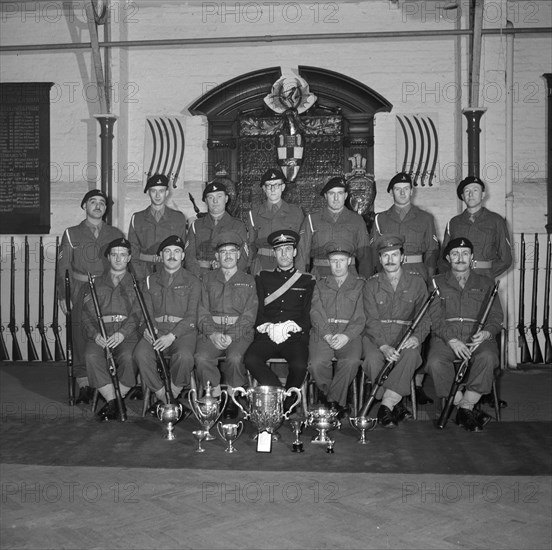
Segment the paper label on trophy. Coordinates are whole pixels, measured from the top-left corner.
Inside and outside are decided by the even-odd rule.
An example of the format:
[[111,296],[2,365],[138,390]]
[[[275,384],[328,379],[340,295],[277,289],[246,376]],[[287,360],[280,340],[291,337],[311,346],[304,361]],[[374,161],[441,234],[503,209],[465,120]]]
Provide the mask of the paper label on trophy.
[[269,432],[265,430],[258,434],[257,443],[257,452],[261,452],[270,453],[272,444],[272,436]]

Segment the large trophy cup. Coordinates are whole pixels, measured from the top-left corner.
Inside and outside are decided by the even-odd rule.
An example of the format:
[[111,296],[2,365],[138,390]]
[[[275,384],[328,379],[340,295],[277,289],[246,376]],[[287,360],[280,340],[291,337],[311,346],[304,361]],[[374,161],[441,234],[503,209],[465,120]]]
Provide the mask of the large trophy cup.
[[208,432],[205,439],[207,442],[216,438],[209,431],[214,424],[218,421],[226,405],[228,398],[228,394],[226,390],[222,390],[220,398],[213,397],[211,385],[209,380],[206,385],[204,398],[198,400],[195,388],[191,389],[188,395],[188,399],[190,407],[203,429]]
[[323,406],[321,406],[308,412],[306,421],[307,425],[312,426],[318,431],[318,435],[313,437],[311,443],[325,444],[330,445],[333,449],[333,441],[328,436],[328,432],[334,429],[341,429],[341,423],[338,417],[338,411],[333,409],[329,409]]
[[183,411],[183,407],[181,403],[177,404],[159,404],[157,407],[157,418],[167,427],[162,438],[169,440],[175,440],[174,429],[174,425],[180,420]]
[[[288,420],[292,410],[301,402],[301,391],[297,388],[293,387],[288,389],[287,392],[284,388],[273,386],[258,386],[247,390],[241,387],[235,388],[232,395],[232,399],[242,412],[245,420],[249,420],[255,424],[257,428],[257,433],[253,437],[258,440],[258,451],[270,452],[271,441],[280,439],[276,431],[281,425],[285,419]],[[288,411],[284,411],[284,399],[293,395],[296,394],[296,400],[291,406]],[[238,395],[246,396],[248,409],[247,412],[236,399]],[[264,436],[260,436],[266,431],[271,437],[267,442],[263,440],[263,445],[268,445],[268,449],[259,447]]]

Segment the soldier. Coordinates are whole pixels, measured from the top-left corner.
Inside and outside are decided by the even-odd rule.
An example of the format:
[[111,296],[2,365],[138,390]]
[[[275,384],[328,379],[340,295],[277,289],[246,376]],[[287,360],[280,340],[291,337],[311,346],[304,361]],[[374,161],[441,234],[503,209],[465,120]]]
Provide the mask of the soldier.
[[120,389],[123,399],[136,381],[136,370],[133,358],[133,350],[138,340],[137,336],[138,316],[134,306],[135,296],[131,277],[127,270],[127,265],[131,258],[131,246],[129,241],[121,237],[109,243],[104,254],[109,260],[110,270],[94,279],[97,297],[108,338],[104,339],[100,331],[99,324],[89,288],[84,291],[83,306],[83,330],[87,338],[84,354],[87,371],[91,386],[98,389],[107,404],[98,412],[99,421],[113,420],[118,418],[118,411],[113,384],[106,365],[105,347],[111,348],[116,363]]
[[[330,179],[321,191],[321,195],[325,197],[327,204],[326,208],[306,217],[302,225],[300,233],[301,237],[299,244],[296,263],[299,269],[309,269],[312,257],[313,267],[311,273],[317,277],[327,276],[331,274],[329,263],[324,251],[325,245],[329,242],[337,240],[346,240],[352,244],[355,256],[359,265],[359,273],[363,276],[369,276],[370,257],[368,232],[362,216],[345,208],[345,201],[347,197],[347,189],[345,179],[341,177],[335,177]],[[353,261],[349,268],[354,272],[355,268]]]
[[472,432],[479,432],[492,418],[482,411],[473,411],[474,407],[483,395],[490,393],[495,369],[499,366],[498,348],[495,338],[501,329],[503,314],[500,301],[496,298],[484,329],[475,331],[487,299],[494,285],[493,280],[487,276],[479,274],[470,268],[473,258],[474,246],[468,239],[459,237],[449,241],[444,251],[445,256],[450,265],[449,271],[433,278],[434,284],[439,291],[439,302],[432,310],[432,339],[427,361],[427,368],[433,379],[437,397],[447,397],[451,388],[455,374],[453,360],[457,358],[463,360],[470,358],[471,365],[464,383],[465,390],[456,394],[454,404],[458,407],[456,419],[457,424]]
[[378,422],[385,428],[395,428],[400,421],[411,418],[412,414],[400,400],[410,392],[410,382],[416,370],[422,363],[420,345],[429,333],[430,322],[428,316],[423,318],[400,352],[395,349],[402,336],[427,299],[428,295],[426,283],[418,272],[405,269],[402,265],[404,258],[404,241],[402,236],[384,234],[378,238],[375,244],[383,270],[367,280],[364,289],[364,309],[366,316],[366,328],[363,340],[364,356],[363,368],[373,383],[387,361],[397,362],[384,384],[380,407],[377,414]]
[[289,370],[285,387],[300,387],[307,371],[309,334],[311,326],[309,314],[314,286],[314,280],[311,275],[302,273],[294,267],[294,259],[297,253],[298,234],[290,230],[282,230],[270,234],[267,240],[274,250],[278,267],[272,271],[263,270],[255,277],[259,304],[257,318],[255,323],[256,329],[255,338],[245,354],[245,367],[261,385],[281,386],[280,380],[265,363],[268,359],[274,357],[282,357],[287,361]]
[[[309,370],[318,388],[323,394],[322,402],[327,401],[341,412],[345,412],[349,386],[354,379],[361,363],[362,347],[361,335],[364,330],[366,321],[363,305],[363,295],[364,279],[355,276],[348,271],[353,258],[353,247],[349,242],[327,243],[326,253],[330,262],[331,276],[322,278],[317,281],[312,300],[311,315],[312,327],[309,346]],[[336,358],[335,372],[331,363]]]
[[250,274],[257,275],[262,269],[271,270],[277,267],[273,249],[268,244],[267,239],[268,235],[277,230],[288,229],[299,232],[304,218],[303,210],[298,206],[288,203],[281,198],[285,188],[285,177],[279,169],[270,169],[262,176],[261,185],[267,199],[265,203],[249,211],[247,218],[247,228],[249,237],[250,259]]
[[170,235],[178,235],[185,243],[186,237],[186,219],[183,213],[168,207],[165,203],[168,195],[169,180],[166,175],[159,174],[150,177],[147,181],[144,193],[148,193],[151,203],[149,207],[132,215],[128,232],[128,238],[131,244],[134,258],[132,263],[136,278],[141,281],[148,275],[154,273],[158,265],[160,268],[161,259],[156,253],[159,244]]
[[157,334],[153,335],[146,329],[134,352],[134,357],[143,381],[155,394],[158,400],[152,407],[151,411],[156,410],[158,404],[165,403],[165,393],[162,379],[157,371],[155,350],[165,353],[170,362],[170,382],[173,395],[176,399],[184,387],[190,385],[194,361],[193,355],[195,350],[197,334],[197,314],[199,298],[201,293],[201,282],[181,266],[184,256],[184,243],[179,236],[173,235],[166,238],[159,246],[157,253],[162,257],[164,268],[147,277],[142,284],[142,290],[146,307],[157,329]]
[[[477,273],[489,276],[494,279],[509,269],[512,263],[511,245],[505,220],[498,214],[482,206],[485,195],[485,184],[481,179],[475,176],[470,176],[461,181],[457,189],[457,195],[459,199],[464,201],[467,207],[463,213],[452,218],[447,225],[443,241],[443,250],[451,240],[460,237],[469,239],[473,245],[474,263],[473,268]],[[442,258],[439,263],[440,273],[449,270],[450,265]]]
[[219,267],[215,257],[215,250],[213,244],[213,240],[219,233],[227,231],[234,231],[242,238],[244,245],[242,246],[238,266],[240,270],[245,271],[248,264],[247,231],[244,223],[226,212],[226,205],[229,199],[225,185],[215,179],[207,185],[203,193],[203,200],[207,205],[208,211],[207,215],[194,221],[188,233],[188,238],[186,245],[185,265],[186,269],[198,278],[202,278],[204,273]]
[[[220,265],[219,269],[204,274],[198,317],[198,327],[202,336],[198,341],[195,356],[195,361],[199,384],[204,388],[209,380],[214,387],[212,394],[216,396],[220,395],[220,386],[221,374],[217,366],[219,357],[225,355],[222,369],[226,383],[231,387],[239,387],[245,385],[247,378],[243,358],[245,352],[253,340],[254,334],[254,325],[257,313],[258,302],[254,277],[239,270],[237,266],[240,255],[240,249],[243,243],[240,236],[233,232],[225,232],[217,235],[213,242],[216,260]],[[226,405],[225,417],[232,418],[237,415],[237,406]]]
[[123,237],[123,233],[117,228],[106,224],[103,220],[110,202],[107,196],[100,190],[95,189],[86,193],[81,202],[81,208],[85,211],[86,217],[79,225],[70,227],[64,231],[61,241],[57,270],[58,276],[56,283],[60,306],[64,314],[67,314],[65,299],[65,274],[68,270],[71,289],[72,316],[73,360],[75,378],[80,389],[75,403],[89,404],[92,399],[94,390],[89,385],[83,351],[85,347],[85,338],[83,334],[81,325],[82,311],[82,298],[81,291],[84,286],[88,284],[88,273],[94,276],[101,275],[110,265],[104,253],[108,244],[115,239]]
[[[393,197],[393,205],[386,211],[377,214],[373,225],[371,243],[379,236],[388,233],[401,235],[405,238],[404,248],[405,252],[404,261],[409,271],[418,271],[423,277],[427,284],[435,273],[439,254],[439,242],[436,234],[434,218],[431,214],[412,204],[412,181],[410,175],[403,172],[394,176],[390,181],[387,190]],[[433,403],[432,399],[427,396],[422,386],[424,374],[420,373],[415,376],[416,384],[416,402],[422,404]],[[373,263],[381,271],[381,266],[375,254],[373,254]]]

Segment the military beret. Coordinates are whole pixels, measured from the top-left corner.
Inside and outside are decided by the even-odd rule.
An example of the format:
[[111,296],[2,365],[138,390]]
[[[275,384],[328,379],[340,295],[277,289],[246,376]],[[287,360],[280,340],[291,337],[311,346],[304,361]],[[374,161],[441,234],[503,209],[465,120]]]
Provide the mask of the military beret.
[[203,192],[202,200],[205,202],[207,194],[221,191],[228,195],[227,189],[225,185],[217,180],[213,180],[213,181],[207,184]]
[[95,189],[88,191],[84,196],[81,202],[81,208],[84,208],[85,204],[92,198],[96,196],[103,197],[106,203],[106,206],[108,206],[110,201],[109,200],[106,194],[102,191],[98,189]]
[[180,247],[184,252],[185,246],[184,242],[180,236],[175,235],[171,235],[161,242],[159,246],[157,251],[157,255],[161,255],[162,251],[169,246],[176,246]]
[[395,184],[400,183],[408,183],[412,188],[412,180],[409,174],[408,174],[404,172],[399,172],[401,173],[396,174],[390,181],[387,188],[387,192],[391,192]]
[[285,184],[285,177],[283,173],[278,169],[271,169],[266,171],[263,175],[261,179],[261,184],[260,182],[261,187],[266,183],[272,183],[280,181]]
[[379,254],[389,251],[403,248],[404,244],[404,239],[402,236],[394,234],[383,234],[376,239],[375,244],[376,249]]
[[128,249],[129,253],[131,252],[131,245],[129,241],[125,238],[123,237],[114,240],[109,243],[104,253],[105,257],[107,257],[112,249],[115,248],[119,247],[123,247]]
[[321,196],[323,196],[329,191],[334,188],[340,188],[347,189],[347,185],[344,176],[338,176],[330,179],[323,188],[320,193]]
[[218,250],[220,248],[227,245],[233,245],[240,249],[243,243],[243,239],[239,234],[234,231],[225,231],[220,233],[213,239],[212,244],[214,248]]
[[352,244],[348,241],[342,241],[330,242],[325,245],[324,250],[327,256],[334,254],[344,254],[349,256],[353,256],[354,252],[354,248]]
[[157,174],[150,177],[147,181],[144,191],[145,194],[151,187],[158,186],[169,187],[169,181],[168,177],[162,174]]
[[274,248],[285,245],[293,245],[295,248],[300,238],[299,234],[294,231],[285,229],[284,230],[276,231],[270,234],[267,238],[268,243]]
[[458,237],[460,238],[455,238],[450,240],[446,246],[443,253],[443,257],[445,257],[455,248],[469,248],[473,254],[473,244],[466,238]]
[[460,200],[463,200],[462,195],[465,187],[472,183],[476,183],[480,185],[483,191],[485,190],[485,185],[483,181],[479,177],[475,176],[469,176],[461,181],[457,188],[457,195]]

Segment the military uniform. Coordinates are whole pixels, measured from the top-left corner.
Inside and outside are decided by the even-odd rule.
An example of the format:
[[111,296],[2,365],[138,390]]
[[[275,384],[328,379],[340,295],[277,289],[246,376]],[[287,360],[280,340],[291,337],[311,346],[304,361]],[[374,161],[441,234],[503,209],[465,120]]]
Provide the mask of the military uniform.
[[[194,354],[197,336],[197,318],[198,304],[201,291],[201,283],[197,278],[185,270],[181,268],[172,275],[165,269],[147,277],[142,285],[144,300],[152,321],[158,330],[158,337],[171,333],[176,336],[176,340],[164,351],[164,355],[170,360],[170,370],[172,383],[178,387],[189,385],[194,364]],[[146,385],[156,392],[163,388],[163,383],[157,371],[155,352],[152,345],[143,337],[137,345],[134,352],[134,357],[143,380]]]
[[[366,316],[366,328],[363,340],[364,356],[363,368],[373,383],[385,364],[385,358],[379,347],[385,344],[396,347],[410,325],[416,314],[420,311],[428,296],[426,283],[420,273],[403,269],[395,291],[384,272],[374,275],[367,280],[364,289],[364,309]],[[400,357],[382,388],[389,389],[402,396],[410,393],[410,382],[416,370],[421,364],[420,347],[401,350]],[[429,316],[424,316],[413,334],[421,344],[429,333],[430,324]]]
[[[462,290],[452,271],[434,277],[434,284],[439,290],[439,299],[432,308],[432,336],[430,349],[427,360],[427,368],[433,379],[437,396],[442,397],[448,396],[455,374],[453,362],[457,358],[448,344],[449,340],[455,338],[467,343],[469,339],[476,331],[477,325],[494,284],[493,280],[472,270]],[[465,380],[466,388],[482,395],[491,392],[494,371],[499,365],[498,347],[495,338],[501,329],[503,317],[502,307],[497,296],[494,302],[484,330],[490,332],[492,339],[484,341],[473,351],[470,370]]]
[[[340,287],[333,276],[321,278],[315,286],[310,314],[312,325],[309,347],[309,370],[317,386],[325,395],[330,402],[336,402],[342,406],[346,406],[348,389],[355,376],[361,363],[362,347],[361,335],[365,326],[365,317],[362,298],[365,279],[356,277],[349,273]],[[345,334],[349,339],[348,343],[339,350],[333,350],[323,337],[329,334]],[[337,361],[334,373],[332,367],[332,360],[334,356]]]
[[[196,368],[200,384],[205,387],[208,380],[214,386],[219,385],[221,376],[217,366],[219,357],[225,354],[225,360],[222,366],[226,382],[233,387],[243,386],[247,380],[243,357],[254,336],[254,324],[257,313],[258,303],[254,277],[238,270],[227,282],[221,268],[204,274],[198,317],[198,327],[202,336],[198,341],[195,356]],[[225,351],[217,349],[208,336],[218,332],[232,337],[232,342]]]
[[[124,340],[112,350],[117,367],[117,371],[120,383],[131,388],[136,382],[136,370],[133,358],[133,351],[138,339],[137,331],[138,321],[138,314],[131,275],[127,272],[115,287],[110,271],[103,275],[95,278],[94,282],[99,305],[106,331],[108,337],[118,332],[124,335]],[[112,383],[107,368],[105,350],[94,341],[100,330],[90,289],[84,291],[83,306],[83,330],[87,339],[84,354],[90,385],[97,389]]]
[[288,203],[282,200],[278,210],[272,210],[266,202],[256,208],[249,211],[246,221],[249,238],[250,254],[250,271],[252,275],[256,275],[262,270],[271,270],[276,267],[276,263],[273,250],[268,243],[267,238],[269,234],[282,229],[288,229],[299,232],[304,218],[303,210],[297,205]]
[[[188,232],[188,239],[186,243],[185,267],[191,273],[197,277],[202,278],[203,274],[211,270],[215,259],[215,249],[213,245],[213,241],[219,233],[231,231],[237,233],[242,239],[245,244],[247,241],[247,231],[244,223],[240,220],[234,218],[225,211],[223,215],[216,224],[211,216],[207,215],[194,221]],[[241,247],[241,255],[238,261],[238,269],[246,271],[248,263],[248,252],[246,244]]]

